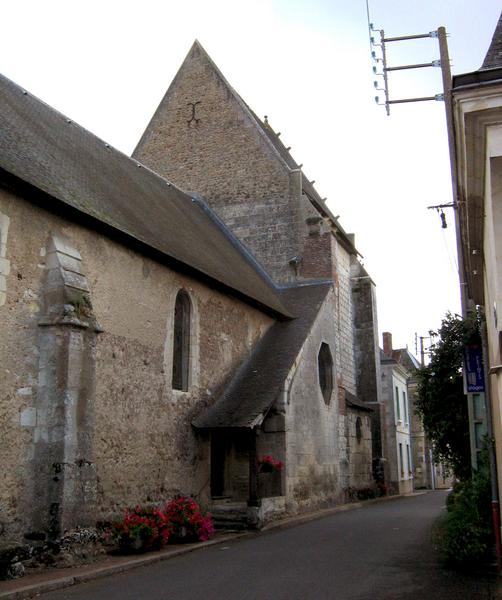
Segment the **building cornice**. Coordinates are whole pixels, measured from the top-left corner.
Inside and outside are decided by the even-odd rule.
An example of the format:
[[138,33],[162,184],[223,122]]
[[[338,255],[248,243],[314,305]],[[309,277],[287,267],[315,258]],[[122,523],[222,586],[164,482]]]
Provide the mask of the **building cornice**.
[[487,152],[487,131],[490,126],[502,125],[502,82],[499,81],[497,85],[453,88],[453,109],[455,125],[457,158],[456,162],[457,180],[457,195],[456,202],[459,214],[465,273],[469,297],[477,304],[484,304],[483,263],[483,248],[484,206]]

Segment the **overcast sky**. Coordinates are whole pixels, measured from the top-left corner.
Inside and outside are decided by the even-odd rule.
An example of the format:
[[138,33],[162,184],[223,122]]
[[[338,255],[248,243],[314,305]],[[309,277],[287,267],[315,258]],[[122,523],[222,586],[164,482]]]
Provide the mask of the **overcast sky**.
[[[5,0],[1,5],[0,72],[122,151],[130,154],[195,38],[200,41],[231,84],[259,116],[267,115],[271,123],[315,185],[347,232],[355,232],[357,246],[377,287],[380,331],[393,331],[395,347],[407,345],[414,351],[414,336],[438,327],[446,310],[460,311],[452,209],[445,209],[449,228],[442,230],[439,215],[427,206],[452,202],[443,102],[435,102],[394,106],[389,118],[375,103],[365,0],[257,0],[245,3],[238,0],[133,1],[127,0]],[[453,73],[469,72],[480,68],[502,8],[499,0],[370,0],[370,19],[389,36],[423,33],[446,26]],[[440,69],[424,69],[390,76],[390,98],[426,96],[441,92]],[[435,39],[389,45],[389,65],[429,62],[440,57]]]

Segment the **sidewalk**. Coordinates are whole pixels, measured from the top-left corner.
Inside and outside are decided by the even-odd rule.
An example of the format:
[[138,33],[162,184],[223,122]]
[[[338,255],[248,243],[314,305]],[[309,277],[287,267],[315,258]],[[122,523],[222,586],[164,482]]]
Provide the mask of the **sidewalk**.
[[[130,570],[165,560],[215,545],[230,542],[240,538],[254,536],[273,530],[290,527],[334,514],[338,512],[357,509],[371,504],[399,499],[404,497],[397,495],[359,502],[347,504],[303,514],[291,516],[268,524],[260,531],[228,532],[218,533],[211,541],[172,546],[160,551],[147,553],[143,555],[127,556],[109,556],[96,562],[73,568],[57,569],[49,569],[14,580],[0,581],[0,600],[17,600],[31,598],[37,595]],[[428,492],[416,492],[405,496],[418,496]]]

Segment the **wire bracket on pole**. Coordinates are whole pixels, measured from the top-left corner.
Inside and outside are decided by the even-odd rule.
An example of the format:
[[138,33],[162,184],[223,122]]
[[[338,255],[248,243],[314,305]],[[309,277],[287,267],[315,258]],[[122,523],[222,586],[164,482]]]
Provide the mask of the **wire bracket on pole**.
[[[398,71],[426,68],[441,68],[443,75],[443,82],[446,73],[450,68],[448,55],[444,56],[443,50],[445,43],[442,37],[446,38],[446,31],[441,27],[431,32],[412,35],[393,37],[386,37],[384,30],[375,28],[374,24],[369,21],[369,13],[368,18],[369,36],[372,60],[374,61],[373,72],[376,77],[381,77],[382,81],[375,80],[374,85],[375,89],[383,94],[383,100],[379,95],[375,96],[375,101],[377,105],[385,106],[387,115],[390,115],[390,105],[395,104],[409,103],[429,101],[445,101],[445,90],[441,93],[429,96],[399,99],[390,99],[388,74]],[[441,58],[430,62],[405,65],[388,66],[387,62],[386,45],[387,43],[421,39],[434,38],[438,39]],[[381,34],[378,42],[374,35],[376,33]],[[378,65],[381,65],[381,72],[378,71]]]

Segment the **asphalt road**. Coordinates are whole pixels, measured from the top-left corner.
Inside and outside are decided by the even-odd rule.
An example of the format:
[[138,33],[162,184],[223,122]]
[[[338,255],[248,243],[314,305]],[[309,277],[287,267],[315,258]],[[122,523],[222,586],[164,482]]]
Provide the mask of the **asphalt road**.
[[473,600],[493,598],[490,588],[493,582],[487,577],[463,575],[444,570],[439,565],[432,547],[431,526],[444,509],[445,492],[431,492],[426,494],[367,506],[285,529],[264,533],[255,537],[236,540],[230,544],[215,546],[122,574],[94,581],[43,596],[43,600],[112,600],[311,600],[393,600],[424,599]]

